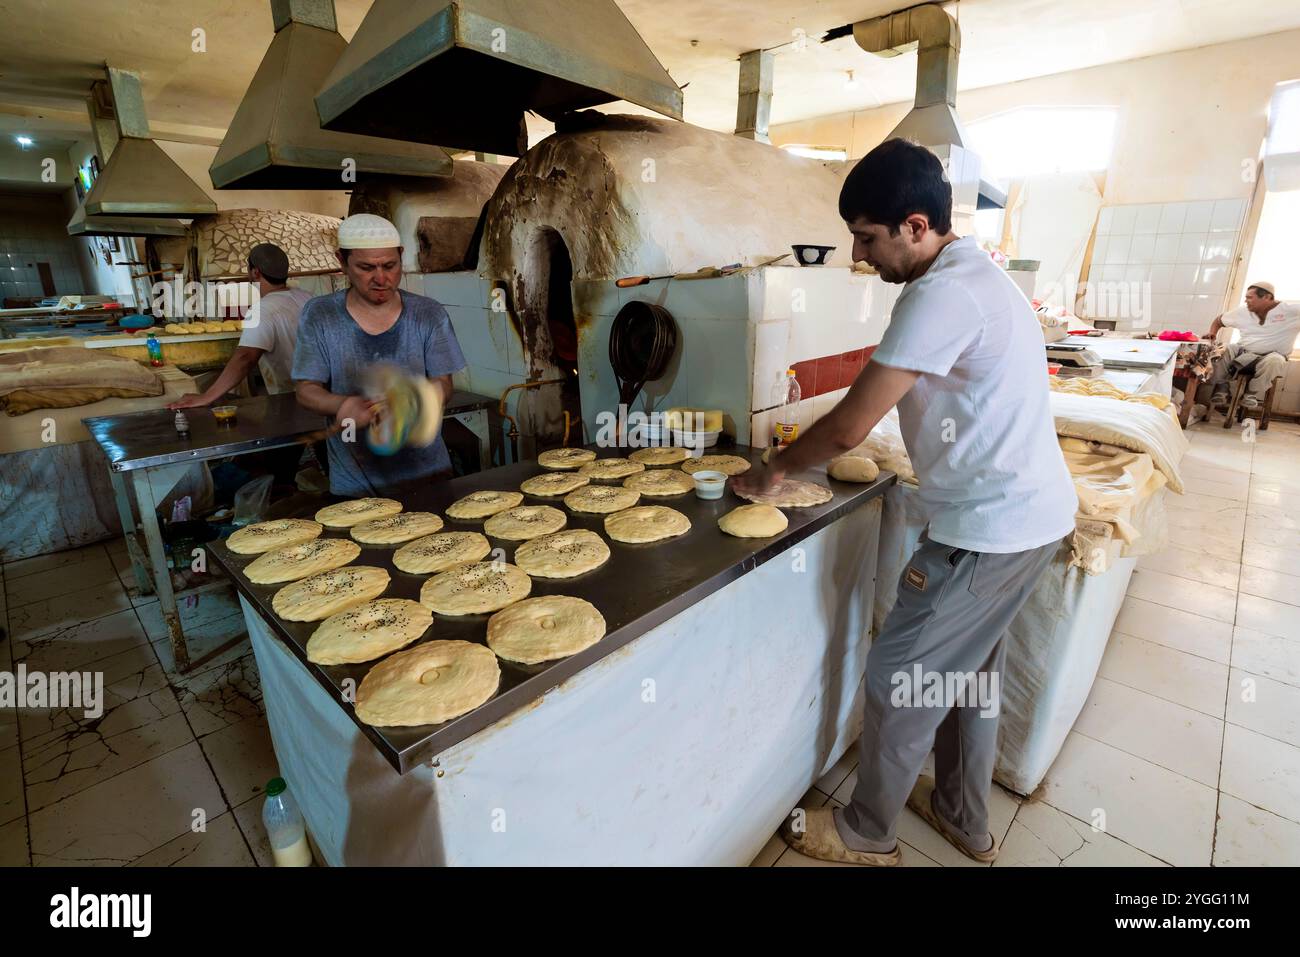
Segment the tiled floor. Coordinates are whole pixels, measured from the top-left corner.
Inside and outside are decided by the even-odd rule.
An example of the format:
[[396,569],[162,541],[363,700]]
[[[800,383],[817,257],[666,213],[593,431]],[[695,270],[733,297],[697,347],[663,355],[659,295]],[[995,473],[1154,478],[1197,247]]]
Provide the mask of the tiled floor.
[[[1251,445],[1216,427],[1196,427],[1184,467],[1189,494],[1171,499],[1170,548],[1140,561],[1090,698],[1035,801],[1024,801],[995,786],[991,817],[1003,850],[996,866],[1300,864],[1300,511],[1290,506],[1300,495],[1300,427],[1278,423]],[[92,669],[105,673],[105,714],[93,721],[50,712],[0,710],[0,865],[249,865],[270,863],[260,819],[262,785],[276,773],[256,669],[233,598],[207,594],[183,611],[198,664],[184,678],[172,673],[170,648],[155,599],[135,597],[121,542],[0,566],[0,615],[7,623],[7,638],[0,643],[0,669]],[[908,810],[900,824],[905,866],[973,866]],[[855,781],[854,748],[803,799],[806,808],[847,802]],[[753,862],[761,866],[816,866],[774,837]],[[1104,832],[1091,827],[1098,805],[1108,814]]]
[[0,670],[99,671],[104,674],[104,715],[93,720],[65,710],[0,710],[0,865],[251,865],[271,862],[260,819],[262,786],[278,773],[263,710],[256,668],[236,601],[228,594],[205,594],[181,603],[195,667],[183,677],[173,673],[170,647],[156,598],[136,596],[124,545],[120,541],[3,565],[0,610],[8,626],[0,650]]
[[[1276,422],[1252,443],[1216,424],[1192,427],[1190,452],[1183,464],[1188,494],[1169,497],[1170,547],[1139,561],[1090,697],[1036,798],[1026,802],[995,785],[992,806],[993,828],[1003,847],[996,866],[1300,865],[1300,505],[1300,426]],[[971,865],[908,809],[899,825],[904,866]],[[855,748],[805,796],[804,807],[847,802],[855,780]],[[819,866],[773,838],[753,862],[755,866]],[[1105,830],[1093,831],[1093,815],[1099,807],[1106,811]]]

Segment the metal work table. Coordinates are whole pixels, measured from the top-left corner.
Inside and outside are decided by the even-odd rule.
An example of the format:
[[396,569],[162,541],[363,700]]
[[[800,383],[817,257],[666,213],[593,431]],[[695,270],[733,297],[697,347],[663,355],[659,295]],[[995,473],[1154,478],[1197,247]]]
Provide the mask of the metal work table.
[[1183,343],[1150,339],[1138,339],[1110,336],[1093,337],[1081,336],[1067,336],[1061,343],[1082,346],[1091,350],[1099,356],[1106,370],[1147,371],[1153,378],[1144,386],[1145,390],[1171,395],[1173,388],[1173,373],[1177,355]]
[[[327,427],[327,419],[302,408],[292,393],[229,400],[238,410],[235,424],[219,425],[210,408],[185,409],[191,432],[183,438],[174,430],[174,413],[165,409],[84,419],[83,424],[104,453],[137,585],[141,594],[157,593],[173,646],[175,666],[181,673],[189,669],[189,657],[157,516],[157,498],[148,476],[152,470],[275,449],[307,441]],[[491,398],[467,392],[455,392],[443,413],[465,423],[479,437],[482,461],[490,462],[488,411],[494,403]],[[137,530],[125,474],[129,473],[147,548],[147,558],[136,537]],[[183,592],[190,594],[225,586],[224,582],[206,584]]]
[[[397,771],[403,774],[534,701],[553,688],[885,492],[896,480],[888,471],[872,484],[848,484],[828,479],[823,468],[797,476],[832,486],[834,499],[819,507],[784,510],[790,524],[782,534],[766,540],[728,537],[717,528],[717,519],[744,502],[729,491],[718,501],[702,501],[691,492],[672,498],[642,498],[641,504],[662,504],[686,514],[693,526],[685,535],[663,542],[635,545],[609,541],[603,530],[603,516],[571,512],[560,500],[526,496],[526,504],[552,504],[566,513],[569,528],[593,529],[609,542],[612,557],[605,565],[579,577],[562,580],[533,579],[530,597],[559,594],[584,598],[596,606],[607,622],[607,634],[598,644],[568,658],[531,667],[501,660],[502,680],[496,695],[474,711],[437,727],[375,728],[358,721],[345,694],[345,681],[356,687],[372,665],[318,666],[307,661],[305,645],[319,624],[284,622],[272,612],[271,601],[279,586],[254,586],[242,572],[255,556],[234,555],[220,542],[208,547],[213,558],[226,569],[249,605]],[[548,471],[532,460],[432,485],[402,501],[407,510],[433,511],[441,515],[452,502],[477,490],[516,490],[526,478]],[[396,569],[391,560],[395,547],[365,547],[355,563],[387,569],[392,581],[383,596],[418,600],[421,585],[431,576],[407,574]],[[436,615],[430,637],[485,642],[487,615],[453,617]],[[444,530],[482,530],[483,521],[445,520]],[[490,543],[511,563],[518,543],[489,538]],[[761,449],[708,449],[743,456],[758,465]],[[347,537],[346,530],[327,530],[327,536]],[[613,452],[588,445],[601,456]]]

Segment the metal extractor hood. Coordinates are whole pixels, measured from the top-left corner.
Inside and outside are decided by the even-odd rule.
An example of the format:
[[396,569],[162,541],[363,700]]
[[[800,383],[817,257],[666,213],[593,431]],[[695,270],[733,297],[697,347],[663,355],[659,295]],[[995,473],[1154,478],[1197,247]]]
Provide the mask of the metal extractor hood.
[[[851,33],[858,45],[867,51],[882,57],[892,57],[915,50],[918,55],[915,106],[885,139],[907,138],[928,147],[956,146],[968,150],[964,130],[955,110],[961,37],[959,25],[942,7],[934,3],[927,3],[901,11],[859,22],[827,33],[828,40]],[[1005,193],[981,178],[979,190],[979,208],[1005,207]]]
[[[333,0],[270,0],[276,33],[229,127],[209,172],[215,188],[282,189],[347,189],[373,175],[424,177],[453,175],[452,159],[441,148],[395,140],[321,130],[313,98],[348,44],[337,31]],[[355,173],[355,179],[343,178],[348,169]]]
[[107,69],[119,138],[116,146],[86,199],[85,210],[88,216],[192,217],[215,213],[218,205],[151,139],[138,75],[111,67]]
[[527,144],[524,115],[529,110],[553,120],[566,113],[623,99],[678,120],[682,115],[682,92],[613,0],[376,0],[315,98],[323,128],[402,139],[488,153],[521,155]]
[[[74,236],[184,236],[188,229],[181,220],[140,217],[87,216],[83,201],[79,206],[66,227],[68,234]],[[102,80],[94,82],[87,105],[95,151],[102,165],[106,165],[117,145],[119,137],[107,82]]]

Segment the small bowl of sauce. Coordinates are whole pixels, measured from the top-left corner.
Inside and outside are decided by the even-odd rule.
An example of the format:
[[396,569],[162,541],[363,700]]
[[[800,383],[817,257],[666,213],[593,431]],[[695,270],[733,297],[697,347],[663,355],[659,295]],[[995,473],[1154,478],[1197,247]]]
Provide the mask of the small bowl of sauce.
[[227,426],[232,425],[236,422],[237,412],[237,407],[232,405],[215,406],[212,411],[217,424]]
[[717,471],[705,470],[693,473],[696,494],[698,498],[706,500],[714,500],[722,498],[728,479],[727,474]]

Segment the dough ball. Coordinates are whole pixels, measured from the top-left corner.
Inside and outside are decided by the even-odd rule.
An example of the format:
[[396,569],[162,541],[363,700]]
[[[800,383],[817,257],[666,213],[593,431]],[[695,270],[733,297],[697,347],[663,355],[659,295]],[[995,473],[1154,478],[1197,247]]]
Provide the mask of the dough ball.
[[877,464],[869,458],[863,456],[845,455],[832,460],[828,468],[828,473],[831,478],[844,482],[867,483],[873,482],[878,478],[880,470]]
[[732,536],[746,538],[765,538],[778,535],[788,527],[788,519],[778,508],[768,505],[750,504],[737,507],[719,519],[719,526],[722,531]]

